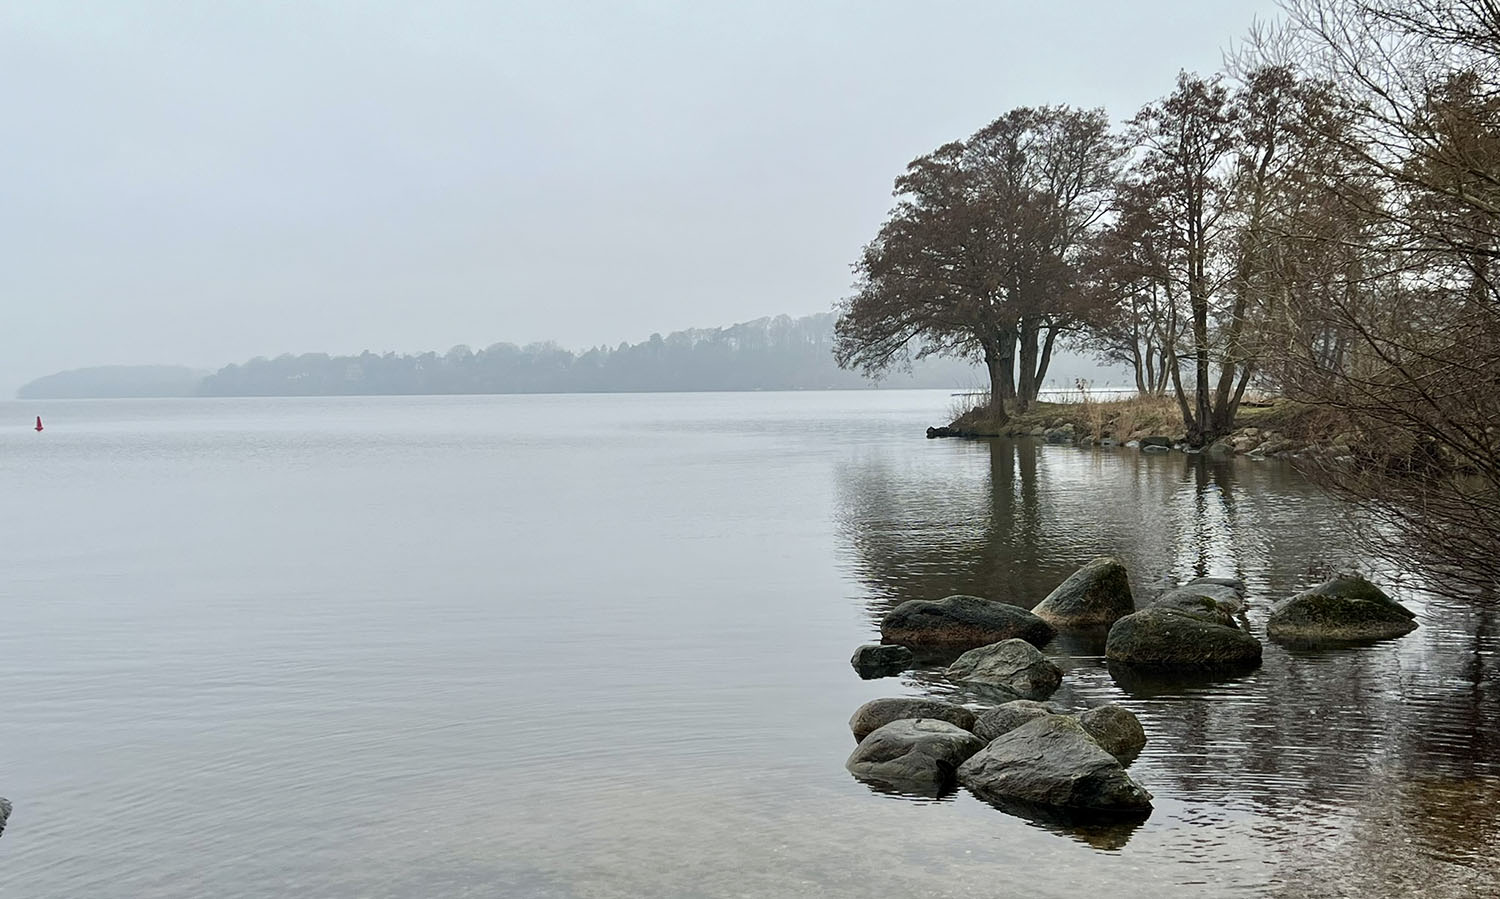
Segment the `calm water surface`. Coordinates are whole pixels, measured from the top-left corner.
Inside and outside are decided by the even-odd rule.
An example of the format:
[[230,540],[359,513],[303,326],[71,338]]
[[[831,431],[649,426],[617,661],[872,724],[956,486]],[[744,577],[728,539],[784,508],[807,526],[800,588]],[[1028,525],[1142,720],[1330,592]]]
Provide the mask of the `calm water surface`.
[[1424,625],[1405,639],[1353,650],[1292,653],[1269,644],[1261,670],[1227,683],[1145,683],[1113,677],[1093,645],[1055,644],[1046,649],[1068,672],[1058,703],[1122,702],[1141,716],[1151,741],[1131,771],[1158,797],[1154,814],[1137,828],[1079,830],[1008,816],[964,794],[924,803],[874,793],[845,774],[849,713],[873,696],[954,693],[936,670],[863,683],[846,661],[893,603],[966,591],[1029,605],[1093,555],[1121,554],[1142,597],[1200,573],[1247,579],[1259,633],[1267,605],[1351,561],[1338,509],[1279,463],[922,438],[949,406],[942,392],[841,393],[0,403],[0,789],[17,807],[0,845],[0,892],[14,897],[843,896],[1500,895],[1500,630],[1495,617],[1429,599],[1416,578],[1392,579]]

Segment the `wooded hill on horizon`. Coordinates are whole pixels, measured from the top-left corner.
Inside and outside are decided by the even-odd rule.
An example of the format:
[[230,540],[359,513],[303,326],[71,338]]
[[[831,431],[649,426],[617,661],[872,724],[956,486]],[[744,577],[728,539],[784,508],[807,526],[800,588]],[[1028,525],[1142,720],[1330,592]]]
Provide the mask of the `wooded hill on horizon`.
[[[520,346],[502,341],[476,351],[462,344],[442,353],[285,354],[274,358],[260,357],[207,374],[176,366],[111,366],[62,372],[29,382],[16,394],[22,399],[200,396],[302,396],[857,389],[878,386],[901,388],[975,388],[985,383],[980,369],[961,359],[931,358],[914,363],[910,372],[894,371],[877,383],[837,366],[833,356],[835,313],[819,313],[798,318],[782,314],[720,328],[692,329],[652,336],[645,341],[571,351],[551,341]],[[1070,387],[1078,377],[1123,383],[1125,374],[1075,355],[1058,359],[1055,383]]]

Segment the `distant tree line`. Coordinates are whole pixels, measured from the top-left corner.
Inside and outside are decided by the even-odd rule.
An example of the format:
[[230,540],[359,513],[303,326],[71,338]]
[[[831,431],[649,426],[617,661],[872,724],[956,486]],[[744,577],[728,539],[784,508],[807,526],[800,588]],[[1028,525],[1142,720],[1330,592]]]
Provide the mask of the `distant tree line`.
[[1452,559],[1470,584],[1493,595],[1500,584],[1500,28],[1500,8],[1491,0],[1286,0],[1284,23],[1258,29],[1218,74],[1181,73],[1169,93],[1114,127],[1102,111],[1058,106],[1012,110],[976,132],[915,159],[895,182],[896,206],[857,261],[854,294],[841,303],[835,350],[841,365],[874,374],[932,353],[960,356],[987,367],[995,418],[1029,409],[1053,348],[1063,341],[1130,365],[1141,393],[1175,396],[1190,442],[1201,447],[1228,434],[1250,386],[1326,410],[1353,462],[1323,472],[1325,482],[1362,503],[1397,559]]
[[[638,342],[574,352],[550,342],[525,345],[498,343],[476,351],[460,344],[444,353],[331,355],[320,353],[261,358],[223,368],[203,380],[198,391],[208,396],[357,395],[451,394],[829,389],[868,386],[855,374],[837,368],[832,357],[834,315],[825,313],[796,319],[783,315],[720,328],[684,330]],[[892,379],[896,387],[966,387],[975,381],[971,364],[960,360],[947,360]]]

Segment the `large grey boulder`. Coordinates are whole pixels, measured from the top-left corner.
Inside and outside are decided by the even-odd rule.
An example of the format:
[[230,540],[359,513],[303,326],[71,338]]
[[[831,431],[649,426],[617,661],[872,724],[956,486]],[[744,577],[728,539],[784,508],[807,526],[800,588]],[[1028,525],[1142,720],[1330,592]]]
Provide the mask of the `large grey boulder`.
[[973,732],[983,740],[988,742],[1020,726],[1038,718],[1061,713],[1059,709],[1049,704],[1032,700],[1015,700],[1000,705],[983,713],[977,718]]
[[1414,614],[1367,580],[1357,575],[1345,575],[1330,580],[1273,606],[1267,625],[1268,636],[1280,642],[1309,643],[1377,640],[1404,635],[1417,627]]
[[1123,764],[1128,764],[1137,757],[1147,742],[1145,731],[1136,716],[1128,710],[1117,704],[1111,703],[1086,710],[1077,716],[1080,724],[1088,735],[1103,749]]
[[1093,560],[1068,577],[1033,609],[1033,613],[1056,628],[1106,627],[1121,617],[1135,611],[1126,568],[1121,561],[1112,557],[1101,557]]
[[848,722],[856,740],[863,740],[868,734],[893,721],[920,718],[941,720],[966,730],[972,730],[976,720],[973,712],[961,706],[936,700],[911,697],[892,697],[872,700],[859,707]]
[[937,601],[913,600],[902,603],[886,615],[881,626],[883,642],[915,647],[973,648],[1013,638],[1021,638],[1037,646],[1046,644],[1056,633],[1051,625],[1024,609],[1013,605],[972,596],[954,595]]
[[1044,716],[997,737],[958,768],[958,781],[980,798],[992,801],[1019,801],[1071,809],[1119,813],[1149,811],[1152,796],[1126,773],[1121,763],[1092,740],[1077,719],[1067,716]]
[[1062,671],[1031,644],[1022,639],[1011,639],[967,651],[946,669],[948,677],[956,681],[1000,688],[1022,699],[1044,699],[1056,691],[1062,680]]
[[1260,663],[1262,648],[1260,642],[1244,630],[1214,620],[1206,615],[1199,615],[1172,608],[1152,607],[1122,618],[1113,625],[1106,640],[1105,655],[1111,661],[1150,667],[1251,667]]
[[858,647],[851,658],[851,664],[862,679],[872,679],[897,674],[911,666],[914,659],[913,653],[905,647],[898,645],[866,644]]
[[846,762],[846,768],[857,777],[909,791],[925,793],[939,792],[953,783],[958,766],[985,746],[983,741],[967,730],[938,719],[902,719],[884,725],[866,736],[855,749]]

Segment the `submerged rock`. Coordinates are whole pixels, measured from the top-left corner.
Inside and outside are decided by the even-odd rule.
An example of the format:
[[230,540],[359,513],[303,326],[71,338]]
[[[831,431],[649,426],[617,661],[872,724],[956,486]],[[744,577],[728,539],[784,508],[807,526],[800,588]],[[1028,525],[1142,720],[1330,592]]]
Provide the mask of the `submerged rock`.
[[846,760],[846,768],[858,778],[875,781],[904,790],[921,793],[939,792],[953,784],[958,766],[985,746],[983,741],[967,730],[938,719],[901,719],[884,725],[866,736]]
[[1234,579],[1200,578],[1166,592],[1150,605],[1154,606],[1163,605],[1171,606],[1178,597],[1208,597],[1220,608],[1231,614],[1237,613],[1245,607],[1243,584]]
[[894,675],[908,668],[912,664],[914,657],[910,650],[900,645],[867,644],[858,647],[851,658],[851,665],[864,680]]
[[1243,599],[1246,591],[1245,582],[1240,578],[1206,576],[1197,578],[1188,582],[1185,586],[1191,587],[1206,586],[1214,586],[1227,588],[1236,596]]
[[1337,577],[1273,606],[1267,625],[1268,636],[1278,641],[1307,643],[1365,641],[1401,636],[1417,628],[1414,614],[1363,577],[1349,575]]
[[1146,735],[1137,717],[1128,710],[1117,704],[1112,703],[1089,709],[1078,715],[1078,719],[1085,732],[1103,749],[1123,764],[1129,764],[1143,749],[1147,741]]
[[1042,435],[1045,442],[1050,443],[1065,444],[1075,442],[1075,429],[1072,423],[1067,423],[1060,426],[1047,429]]
[[909,647],[936,646],[972,648],[1013,638],[1021,638],[1037,646],[1045,645],[1055,634],[1053,627],[1028,611],[1017,606],[972,596],[954,595],[937,601],[913,600],[902,603],[886,615],[881,624],[882,642],[901,644]]
[[1171,609],[1195,616],[1228,627],[1238,627],[1233,614],[1241,607],[1238,599],[1224,600],[1217,599],[1213,591],[1225,589],[1210,587],[1203,589],[1189,586],[1171,590],[1154,600],[1147,608]]
[[1033,609],[1033,613],[1056,628],[1106,627],[1135,610],[1125,565],[1114,557],[1101,557],[1093,560],[1068,577]]
[[911,697],[893,697],[872,700],[859,707],[850,719],[849,725],[856,740],[863,740],[868,734],[893,721],[919,718],[945,721],[965,730],[972,730],[976,721],[974,713],[964,707],[936,700]]
[[0,834],[3,834],[7,822],[13,808],[12,803],[7,799],[0,797]]
[[1210,613],[1196,614],[1175,608],[1153,607],[1126,616],[1115,623],[1108,635],[1105,650],[1106,658],[1112,661],[1150,667],[1234,667],[1259,665],[1262,652],[1261,643],[1247,632],[1214,619]]
[[1062,713],[1056,707],[1046,703],[1030,700],[1014,700],[980,714],[972,731],[983,740],[988,742],[1024,724],[1041,717]]
[[958,780],[979,798],[994,801],[1014,800],[1072,809],[1112,813],[1142,813],[1150,810],[1152,796],[1128,775],[1119,761],[1091,739],[1078,720],[1068,716],[1050,715],[1026,723],[996,738],[958,768]]
[[1039,718],[1057,715],[1076,718],[1088,737],[1124,765],[1128,765],[1143,749],[1147,741],[1144,730],[1136,716],[1122,706],[1112,703],[1090,709],[1076,715],[1066,715],[1051,704],[1027,700],[1017,700],[999,706],[980,715],[972,731],[987,743]]
[[1027,641],[1016,638],[966,651],[947,670],[947,675],[953,680],[1000,688],[1022,699],[1043,699],[1055,692],[1062,680],[1062,671]]

